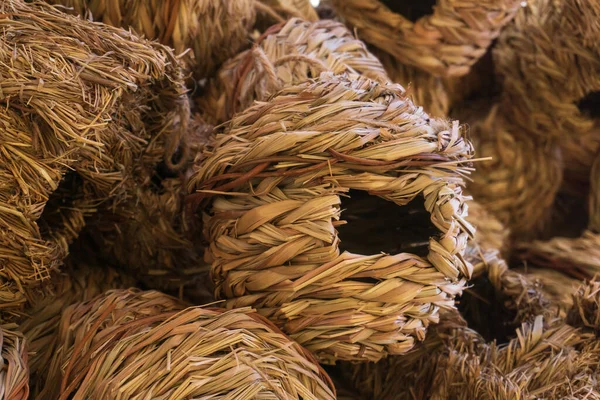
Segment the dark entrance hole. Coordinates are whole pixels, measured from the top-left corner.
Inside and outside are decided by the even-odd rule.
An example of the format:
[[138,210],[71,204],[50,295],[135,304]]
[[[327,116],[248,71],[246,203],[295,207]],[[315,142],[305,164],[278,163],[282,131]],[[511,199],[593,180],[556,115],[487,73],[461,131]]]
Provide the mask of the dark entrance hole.
[[578,106],[581,112],[591,118],[595,118],[600,117],[600,91],[595,91],[597,92],[592,92],[587,95],[581,100],[579,101]]
[[399,206],[391,202],[363,191],[351,190],[348,197],[342,197],[342,217],[347,223],[338,227],[338,231],[341,241],[340,246],[342,250],[365,255],[382,253],[394,254],[409,252],[421,256],[427,256],[429,238],[440,233],[431,222],[430,215],[424,207],[422,197],[417,198],[405,206]]
[[433,7],[436,3],[436,0],[411,1],[395,0],[381,0],[389,9],[398,14],[400,14],[410,21],[414,22],[423,16],[428,15],[433,13]]

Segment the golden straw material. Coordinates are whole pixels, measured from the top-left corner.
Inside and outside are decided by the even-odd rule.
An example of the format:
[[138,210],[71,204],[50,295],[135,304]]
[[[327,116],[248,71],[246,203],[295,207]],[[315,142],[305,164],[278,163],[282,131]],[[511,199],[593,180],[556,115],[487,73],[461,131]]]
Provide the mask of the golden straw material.
[[525,130],[524,134],[535,134],[547,137],[559,137],[584,134],[592,128],[593,122],[576,104],[588,95],[600,90],[600,51],[592,45],[593,41],[583,40],[580,30],[591,22],[597,24],[590,15],[581,13],[574,7],[581,0],[537,0],[528,2],[526,7],[520,11],[515,19],[502,33],[494,50],[494,58],[497,72],[503,79],[503,88],[502,103],[511,120]]
[[470,124],[471,134],[478,158],[493,158],[479,163],[468,186],[469,193],[483,206],[510,229],[513,239],[524,239],[535,238],[549,223],[554,200],[562,181],[563,167],[559,148],[553,143],[544,141],[539,138],[519,134],[520,129],[500,113],[498,107],[494,107],[487,116]]
[[29,397],[29,378],[28,355],[27,341],[17,329],[16,324],[0,324],[0,399],[5,400],[27,400]]
[[[287,19],[294,18],[299,18],[306,21],[313,22],[320,20],[316,11],[309,0],[258,0],[263,4],[269,7],[271,12],[265,11],[259,6],[256,7],[258,12],[262,11],[271,16],[273,12],[278,16],[280,20],[274,22],[280,22]],[[277,19],[277,18],[271,17]]]
[[[217,297],[227,299],[226,307],[253,306],[328,364],[339,360],[377,360],[389,354],[403,354],[424,338],[427,325],[437,322],[438,307],[453,307],[453,299],[471,275],[471,266],[461,257],[473,230],[467,221],[462,175],[468,173],[472,148],[458,124],[431,118],[412,103],[400,85],[378,83],[357,75],[341,76],[324,74],[316,81],[285,88],[267,102],[258,103],[236,116],[218,132],[209,154],[189,183],[191,207],[209,199],[205,229],[210,245],[205,258],[211,262]],[[379,197],[401,207],[411,202],[422,204],[429,216],[422,224],[433,229],[417,255],[410,253],[419,249],[407,248],[389,256],[374,248],[374,255],[342,253],[336,227],[340,225],[340,196],[349,189]],[[402,227],[403,220],[390,222]]]
[[[126,290],[112,290],[87,302],[73,304],[62,311],[55,350],[48,368],[44,387],[37,397],[39,399],[59,399],[66,388],[68,382],[64,382],[63,377],[79,372],[73,369],[74,363],[91,361],[90,351],[96,350],[98,343],[103,344],[102,340],[122,326],[130,323],[139,328],[145,329],[151,322],[162,318],[165,313],[172,315],[186,307],[185,303],[162,293],[154,291],[142,291],[135,289]],[[167,369],[163,364],[162,368]]]
[[142,40],[123,30],[96,24],[66,15],[47,4],[8,0],[0,4],[0,48],[0,71],[4,76],[0,98],[4,104],[0,112],[0,118],[3,128],[0,134],[0,225],[0,311],[22,307],[30,290],[49,278],[51,272],[59,267],[67,253],[69,244],[78,236],[87,219],[103,204],[115,205],[127,198],[127,182],[144,182],[160,163],[169,171],[179,168],[186,160],[185,146],[182,142],[189,115],[189,107],[179,65],[171,51],[164,46]]
[[333,384],[311,354],[285,336],[274,326],[248,308],[229,311],[196,307],[177,312],[171,307],[159,307],[166,297],[155,292],[114,291],[91,302],[80,304],[64,314],[61,323],[64,356],[64,372],[54,387],[59,391],[45,393],[57,399],[133,399],[158,398],[171,399],[194,398],[268,399],[335,399]]
[[[515,16],[521,1],[513,0],[460,1],[456,0],[438,0],[430,13],[413,22],[400,13],[393,11],[397,8],[408,7],[402,2],[393,2],[374,0],[334,0],[333,4],[338,15],[357,31],[359,37],[370,44],[388,52],[404,64],[416,67],[438,76],[458,76],[467,74],[474,63],[483,56],[493,40],[497,38],[501,29]],[[383,3],[390,4],[389,8]]]
[[326,20],[313,23],[294,18],[285,23],[274,26],[265,32],[252,49],[238,55],[224,64],[217,77],[210,85],[205,96],[198,99],[197,104],[206,113],[209,122],[220,123],[230,119],[237,111],[245,110],[255,101],[264,101],[284,87],[299,84],[319,76],[321,72],[328,71],[335,74],[350,73],[359,73],[376,80],[387,81],[387,76],[379,60],[369,52],[364,44],[355,38],[345,26],[337,22]]
[[519,258],[524,260],[533,265],[558,270],[566,274],[579,279],[590,278],[600,272],[600,235],[590,231],[585,231],[582,236],[577,238],[559,237],[555,237],[547,241],[535,241],[528,243],[519,244],[518,248]]
[[156,40],[173,48],[178,55],[190,49],[183,59],[198,80],[212,75],[223,61],[234,55],[249,43],[250,32],[255,20],[256,0],[140,0],[134,1],[122,0],[46,0],[52,3],[72,7],[74,13],[84,16],[90,13],[94,20],[113,26],[131,29],[149,39]]
[[29,362],[32,389],[34,393],[43,386],[53,358],[57,349],[59,325],[62,312],[71,305],[78,302],[88,301],[110,289],[135,287],[135,280],[122,272],[118,272],[111,268],[101,266],[97,261],[90,263],[74,263],[70,257],[63,272],[54,274],[51,281],[51,290],[42,297],[37,298],[26,312],[26,316],[19,321],[19,329],[28,340]]
[[469,209],[466,220],[472,224],[476,230],[474,242],[484,250],[498,250],[503,255],[508,252],[510,245],[509,240],[510,230],[503,225],[498,219],[485,209],[483,205],[474,200],[467,202]]
[[560,190],[572,196],[583,197],[596,192],[590,192],[591,176],[592,166],[600,150],[600,124],[596,123],[592,130],[576,136],[572,135],[561,139],[560,146],[565,170],[563,184]]
[[589,281],[582,284],[573,295],[573,302],[574,304],[568,316],[568,322],[572,325],[578,327],[589,328],[595,331],[597,335],[600,334],[600,282],[597,276]]

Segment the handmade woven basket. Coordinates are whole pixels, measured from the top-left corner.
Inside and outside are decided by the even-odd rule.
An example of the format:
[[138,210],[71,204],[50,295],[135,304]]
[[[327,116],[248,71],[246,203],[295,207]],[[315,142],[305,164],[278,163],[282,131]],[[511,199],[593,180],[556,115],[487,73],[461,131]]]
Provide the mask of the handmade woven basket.
[[471,123],[471,133],[478,157],[485,158],[491,156],[492,160],[479,162],[472,181],[468,186],[470,194],[490,212],[509,228],[513,239],[525,239],[534,238],[548,225],[554,200],[562,181],[563,167],[559,148],[553,143],[525,135],[518,135],[519,129],[499,111],[499,107],[494,107],[487,116]]
[[[52,398],[123,399],[152,397],[161,398],[228,398],[235,399],[272,398],[318,400],[336,399],[332,383],[311,354],[285,336],[273,325],[247,308],[229,311],[196,307],[177,312],[169,310],[179,308],[172,300],[155,292],[114,291],[91,302],[81,304],[64,312],[61,328],[65,367],[59,392]],[[172,306],[165,307],[165,301]]]
[[[596,32],[596,37],[600,31],[591,9],[595,7],[591,2],[576,0],[555,1],[551,0],[537,0],[528,3],[515,19],[502,33],[494,50],[494,57],[497,73],[503,77],[503,89],[502,102],[508,113],[510,119],[520,126],[526,133],[559,138],[570,135],[581,135],[593,128],[593,121],[578,107],[578,103],[591,94],[600,90],[600,53],[598,45],[588,36],[584,39],[581,31]],[[582,7],[588,7],[587,11],[582,11]]]
[[417,67],[438,76],[457,76],[467,74],[471,66],[484,55],[493,40],[497,38],[502,27],[512,20],[519,7],[520,1],[514,0],[459,1],[455,0],[438,0],[430,15],[425,15],[413,22],[400,12],[409,11],[411,7],[422,8],[421,4],[408,2],[369,0],[332,0],[337,14],[350,25],[356,29],[359,37],[369,43],[389,53],[405,64]]
[[4,324],[0,326],[0,399],[7,400],[27,400],[29,397],[29,379],[28,352],[27,341],[20,332],[16,331],[16,324]]
[[337,74],[348,73],[359,73],[376,80],[385,81],[389,79],[378,59],[370,53],[362,42],[354,38],[351,32],[340,23],[327,20],[313,23],[294,18],[286,22],[272,27],[266,31],[256,43],[253,49],[241,53],[224,64],[204,96],[198,98],[197,104],[205,113],[209,122],[220,123],[227,121],[238,111],[246,110],[254,101],[264,101],[284,87],[301,83],[316,77],[321,73],[327,71]]
[[235,54],[249,42],[249,35],[255,19],[255,0],[142,0],[138,1],[120,0],[47,0],[52,3],[72,7],[74,13],[83,16],[90,13],[94,20],[113,26],[131,29],[149,39],[157,40],[174,48],[175,52],[179,54],[191,49],[183,58],[196,79],[205,78],[213,74],[221,63]]
[[[472,272],[462,257],[468,238],[473,235],[472,227],[466,222],[461,173],[465,173],[472,149],[458,125],[431,118],[409,100],[402,86],[377,83],[361,76],[337,76],[323,74],[316,82],[287,87],[265,103],[259,103],[239,114],[217,135],[211,152],[190,181],[190,205],[197,204],[212,196],[205,228],[210,244],[206,255],[211,262],[217,297],[227,299],[226,307],[254,306],[296,340],[314,352],[324,362],[333,363],[336,359],[355,360],[377,360],[388,354],[401,354],[412,348],[416,340],[422,340],[428,325],[436,322],[439,307],[452,307],[454,295],[460,291]],[[421,224],[432,229],[420,245],[422,257],[411,253],[411,247],[397,249],[397,254],[364,255],[341,252],[336,227],[340,225],[340,196],[350,189],[385,199],[400,207],[423,200],[426,218]],[[404,223],[401,216],[390,224],[400,227]]]
[[0,310],[20,307],[27,300],[28,290],[48,278],[51,271],[59,267],[68,251],[68,246],[79,234],[89,216],[108,203],[114,206],[128,197],[127,182],[142,182],[153,174],[158,164],[164,164],[166,170],[176,170],[185,160],[185,146],[180,145],[190,111],[178,62],[168,48],[142,40],[127,32],[65,15],[49,5],[11,0],[0,5],[1,46],[0,57],[4,79],[1,99],[5,105],[0,112],[3,129],[0,135],[0,262]]

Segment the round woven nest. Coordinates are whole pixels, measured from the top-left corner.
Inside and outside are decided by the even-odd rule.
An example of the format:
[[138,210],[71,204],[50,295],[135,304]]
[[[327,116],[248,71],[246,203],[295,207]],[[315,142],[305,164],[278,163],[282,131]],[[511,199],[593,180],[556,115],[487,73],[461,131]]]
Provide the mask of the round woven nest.
[[97,261],[93,261],[85,263],[74,263],[70,256],[62,272],[53,274],[50,286],[46,292],[31,302],[31,307],[26,310],[26,316],[19,321],[19,329],[28,340],[29,364],[31,376],[30,383],[34,397],[42,387],[43,388],[51,363],[59,344],[58,340],[59,326],[62,312],[72,305],[79,302],[88,301],[110,289],[135,287],[135,280],[122,272],[118,272],[112,268],[104,267]]
[[152,175],[160,163],[168,170],[177,170],[185,160],[185,146],[181,146],[189,114],[189,107],[178,62],[168,48],[142,40],[127,32],[68,16],[45,4],[10,0],[0,6],[1,45],[0,58],[4,75],[0,119],[3,129],[0,137],[0,249],[0,309],[16,308],[24,304],[29,289],[48,279],[50,272],[59,267],[67,253],[69,244],[78,236],[86,221],[100,206],[115,205],[132,195],[127,193],[128,182],[142,182]]
[[473,176],[473,181],[468,184],[469,193],[490,212],[509,228],[513,239],[527,239],[534,238],[548,226],[551,215],[553,203],[562,182],[563,168],[560,150],[556,144],[544,141],[538,138],[519,134],[520,129],[514,125],[500,112],[498,107],[493,107],[490,113],[482,119],[473,121],[470,125],[473,142],[477,152],[477,156],[483,158],[489,157],[493,159],[480,162]]
[[85,17],[89,13],[94,20],[113,26],[131,29],[149,39],[158,41],[173,48],[177,54],[192,49],[182,58],[198,80],[212,75],[222,62],[235,54],[248,43],[251,29],[255,20],[255,0],[142,0],[138,1],[120,0],[49,0],[49,2],[71,7],[74,13]]
[[62,357],[65,367],[63,377],[57,377],[60,389],[53,398],[120,399],[166,398],[297,399],[316,400],[336,398],[331,381],[310,353],[284,335],[274,326],[248,308],[229,311],[196,307],[177,312],[179,305],[167,297],[156,292],[110,291],[105,296],[69,309],[63,316],[61,323]]
[[[600,395],[597,384],[600,377],[595,366],[600,359],[600,346],[595,335],[575,329],[591,325],[582,322],[579,311],[586,321],[594,321],[598,314],[598,286],[582,286],[574,296],[568,320],[571,325],[567,325],[564,319],[556,318],[553,310],[560,306],[563,296],[546,296],[547,292],[538,282],[538,277],[509,270],[501,259],[488,252],[484,257],[489,266],[486,273],[494,290],[492,296],[485,296],[483,302],[500,303],[516,312],[514,320],[509,321],[515,328],[523,324],[505,340],[491,341],[475,330],[473,318],[468,316],[469,323],[457,311],[440,313],[440,323],[432,328],[423,344],[403,357],[390,357],[378,363],[346,364],[343,371],[357,390],[367,398],[376,400],[431,399],[473,399],[492,398],[496,399],[535,398],[596,398]],[[495,318],[487,309],[481,315],[488,320]],[[477,297],[469,297],[460,300],[471,303]],[[483,321],[487,326],[498,322]]]
[[548,0],[536,0],[528,3],[515,19],[502,33],[494,50],[494,58],[497,72],[504,78],[502,101],[511,119],[528,133],[560,138],[571,135],[581,135],[593,128],[593,121],[578,107],[578,103],[591,94],[600,90],[600,49],[588,35],[584,35],[581,31],[595,32],[596,39],[600,30],[593,16],[600,14],[598,5],[594,1],[569,0],[560,1]]
[[207,116],[208,122],[219,123],[227,121],[238,111],[246,110],[254,101],[264,101],[284,87],[298,84],[319,76],[321,72],[328,71],[335,74],[350,73],[359,73],[376,80],[387,81],[387,76],[379,60],[368,51],[364,43],[356,39],[348,29],[340,23],[328,20],[313,22],[308,22],[296,18],[271,27],[259,38],[252,49],[241,53],[224,64],[204,96],[198,98],[197,103]]
[[0,326],[0,398],[8,400],[27,400],[29,397],[29,378],[28,355],[27,341],[20,332],[16,331],[16,324],[4,324]]
[[333,0],[337,14],[350,25],[356,29],[359,37],[369,43],[389,53],[406,65],[414,66],[438,76],[458,76],[467,74],[474,63],[483,56],[493,40],[497,38],[501,29],[515,16],[521,1],[513,0],[461,1],[455,0],[438,0],[431,14],[422,16],[414,22],[389,8],[384,3],[389,4],[393,8],[411,7],[401,2],[370,0]]
[[[400,354],[412,348],[416,340],[422,340],[428,325],[436,322],[439,307],[452,307],[454,295],[460,292],[471,273],[470,266],[462,257],[468,238],[473,236],[472,226],[465,221],[466,209],[462,192],[462,174],[467,173],[472,148],[458,124],[432,119],[408,99],[400,85],[381,84],[359,76],[334,76],[324,73],[316,82],[287,87],[265,103],[259,103],[239,114],[217,134],[211,152],[190,181],[190,206],[211,198],[205,229],[210,245],[205,257],[211,261],[217,297],[227,299],[226,307],[254,306],[296,340],[317,354],[324,363],[339,360],[377,360],[389,353]],[[360,255],[341,251],[336,227],[340,225],[340,196],[350,189],[378,197],[402,208],[413,200],[423,205],[427,224],[433,232],[421,245],[422,257],[411,253],[412,249],[400,249],[397,254]],[[394,221],[398,228],[404,221]]]

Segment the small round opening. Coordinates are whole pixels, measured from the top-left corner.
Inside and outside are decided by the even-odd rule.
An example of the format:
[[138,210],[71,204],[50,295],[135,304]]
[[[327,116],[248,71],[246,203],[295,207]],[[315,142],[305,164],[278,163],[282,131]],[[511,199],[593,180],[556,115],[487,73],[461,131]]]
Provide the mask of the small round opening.
[[503,299],[499,297],[491,283],[487,277],[480,277],[470,282],[473,286],[465,291],[458,302],[458,309],[467,322],[469,327],[475,330],[483,336],[487,341],[491,341],[495,340],[498,344],[507,343],[510,339],[519,325],[514,322],[516,318],[516,313],[503,306]]
[[364,255],[384,253],[393,254],[408,252],[424,257],[428,254],[429,238],[440,233],[431,222],[430,215],[425,208],[421,196],[404,206],[399,206],[391,202],[363,191],[351,190],[348,195],[341,198],[342,218],[346,223],[337,227],[340,239],[340,246],[341,250]]
[[379,0],[384,4],[392,11],[403,16],[407,19],[413,22],[426,15],[433,14],[433,7],[436,3],[436,0],[410,1],[388,0]]
[[592,118],[596,118],[600,117],[600,91],[595,91],[597,92],[592,92],[587,95],[579,101],[578,106],[579,110],[584,114]]

